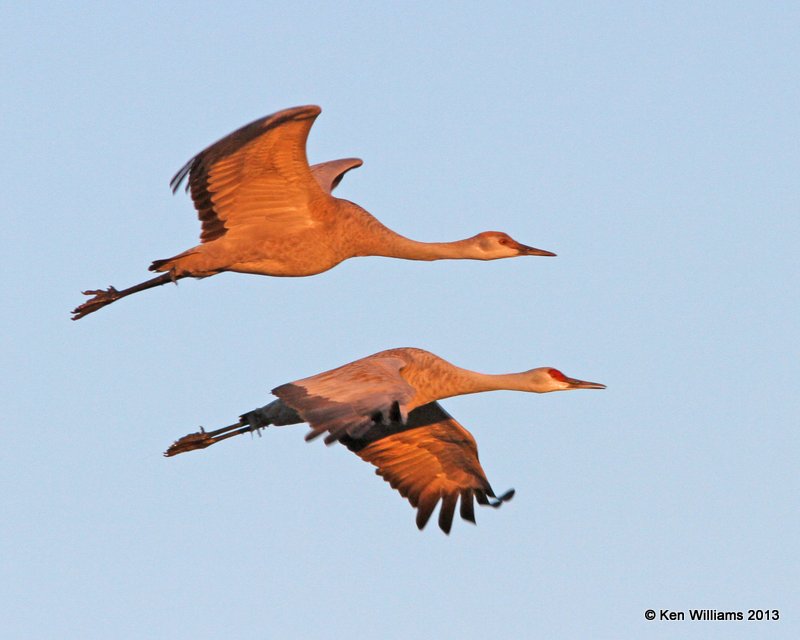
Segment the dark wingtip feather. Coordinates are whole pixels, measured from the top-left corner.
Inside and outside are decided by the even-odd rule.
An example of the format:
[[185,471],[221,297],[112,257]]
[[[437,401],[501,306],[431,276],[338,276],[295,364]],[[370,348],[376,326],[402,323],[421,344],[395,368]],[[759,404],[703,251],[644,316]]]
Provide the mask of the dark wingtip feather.
[[499,503],[501,503],[509,501],[514,497],[515,493],[515,489],[511,488],[503,494],[498,498]]
[[492,491],[487,491],[483,498],[483,503],[479,498],[478,500],[481,504],[495,508],[499,508],[503,503],[511,500],[515,494],[515,490],[512,488],[505,492],[500,497],[496,497]]
[[439,500],[439,494],[430,494],[426,496],[424,495],[420,498],[416,520],[416,524],[418,529],[422,530],[428,522],[433,511]]
[[453,519],[457,498],[457,494],[445,494],[442,499],[439,515],[438,522],[440,528],[445,534],[449,535],[452,525]]
[[460,511],[460,515],[463,520],[476,524],[475,514],[474,509],[473,492],[468,489],[461,492]]
[[[170,187],[174,195],[176,193],[181,184],[189,174],[197,158],[196,155],[186,163],[173,177],[170,182]],[[189,185],[187,181],[186,189],[188,192]]]

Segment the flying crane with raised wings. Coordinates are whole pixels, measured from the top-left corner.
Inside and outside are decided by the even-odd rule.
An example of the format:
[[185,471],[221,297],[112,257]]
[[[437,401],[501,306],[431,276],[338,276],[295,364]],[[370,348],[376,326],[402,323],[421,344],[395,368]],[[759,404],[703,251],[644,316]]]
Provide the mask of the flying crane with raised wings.
[[363,164],[360,159],[350,158],[309,166],[306,155],[306,142],[311,126],[322,109],[313,105],[287,109],[245,125],[197,154],[175,175],[170,183],[174,193],[185,180],[202,225],[200,244],[170,258],[153,261],[149,269],[162,275],[125,289],[109,288],[82,292],[92,297],[71,312],[75,321],[123,297],[187,277],[203,278],[227,271],[273,276],[296,277],[314,275],[328,270],[347,259],[362,256],[380,256],[416,260],[464,259],[489,260],[521,256],[554,256],[551,252],[524,245],[502,232],[488,231],[463,240],[448,242],[417,242],[390,230],[360,206],[331,194],[346,172]]

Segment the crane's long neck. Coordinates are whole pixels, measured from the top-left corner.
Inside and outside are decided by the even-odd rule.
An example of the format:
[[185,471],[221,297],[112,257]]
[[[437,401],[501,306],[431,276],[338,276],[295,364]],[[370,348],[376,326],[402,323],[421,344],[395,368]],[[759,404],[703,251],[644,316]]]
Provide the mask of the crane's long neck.
[[378,246],[374,247],[374,255],[413,260],[429,261],[447,259],[479,259],[469,239],[450,242],[421,242],[410,239],[395,233],[391,231],[391,235],[383,238],[383,242]]
[[530,384],[525,373],[493,374],[486,374],[467,370],[462,369],[457,370],[456,377],[462,386],[462,388],[451,395],[463,395],[490,391],[503,390],[530,391]]
[[407,378],[413,377],[410,383],[419,391],[415,401],[420,404],[455,396],[500,390],[532,391],[530,384],[526,373],[496,374],[484,374],[460,368],[445,362],[439,361],[432,367],[405,374]]
[[348,202],[346,211],[352,216],[350,220],[342,220],[343,226],[351,225],[346,234],[350,255],[365,256],[380,256],[414,260],[428,261],[446,259],[481,259],[471,239],[448,242],[419,242],[403,236],[388,228],[366,211]]

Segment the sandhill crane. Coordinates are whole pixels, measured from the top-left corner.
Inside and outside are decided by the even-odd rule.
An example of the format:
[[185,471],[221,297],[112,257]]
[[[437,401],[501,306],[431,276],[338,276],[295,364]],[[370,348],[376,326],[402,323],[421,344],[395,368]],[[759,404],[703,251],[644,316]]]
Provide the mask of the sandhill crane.
[[185,179],[202,225],[201,244],[170,258],[154,261],[148,269],[164,274],[126,289],[89,290],[82,293],[94,296],[72,311],[74,321],[124,296],[188,277],[202,278],[226,271],[275,276],[308,276],[324,272],[346,259],[361,256],[380,256],[419,260],[460,259],[489,260],[526,255],[552,256],[556,254],[521,244],[504,233],[489,231],[461,241],[438,243],[416,242],[393,232],[356,204],[330,195],[346,171],[363,164],[359,159],[345,159],[308,167],[305,149],[308,132],[321,109],[315,105],[287,109],[253,122],[224,137],[191,159],[170,181],[174,193]]
[[449,534],[456,503],[460,497],[460,516],[466,520],[475,523],[473,497],[482,505],[498,507],[513,496],[513,489],[496,497],[479,462],[477,447],[472,435],[441,407],[438,400],[454,396],[494,390],[516,390],[540,393],[574,389],[603,389],[606,385],[569,378],[555,368],[542,367],[520,373],[493,375],[462,369],[429,352],[414,348],[396,348],[374,354],[329,371],[279,386],[271,391],[278,399],[258,409],[243,414],[237,423],[214,431],[192,433],[177,440],[163,455],[168,456],[206,447],[234,436],[259,430],[270,425],[280,426],[307,422],[311,428],[305,439],[310,441],[324,433],[326,445],[339,441],[363,459],[377,467],[376,473],[382,477],[417,509],[416,524],[420,530],[424,527],[440,499],[439,528]]

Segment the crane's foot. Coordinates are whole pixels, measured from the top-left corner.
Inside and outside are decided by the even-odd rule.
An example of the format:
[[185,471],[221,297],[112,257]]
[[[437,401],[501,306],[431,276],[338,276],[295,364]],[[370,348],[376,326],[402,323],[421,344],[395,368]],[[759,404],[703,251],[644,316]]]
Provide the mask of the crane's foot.
[[82,291],[83,295],[89,295],[93,297],[74,309],[72,312],[72,320],[77,320],[113,302],[121,297],[120,293],[114,286],[110,286],[104,290],[92,290]]
[[175,441],[163,454],[166,458],[188,451],[205,448],[214,443],[213,437],[201,427],[199,432],[188,434]]
[[234,436],[253,431],[254,428],[242,422],[237,423],[214,431],[206,432],[201,426],[200,431],[186,435],[174,442],[163,454],[166,457],[171,457],[178,454],[199,449],[203,449],[216,443]]

